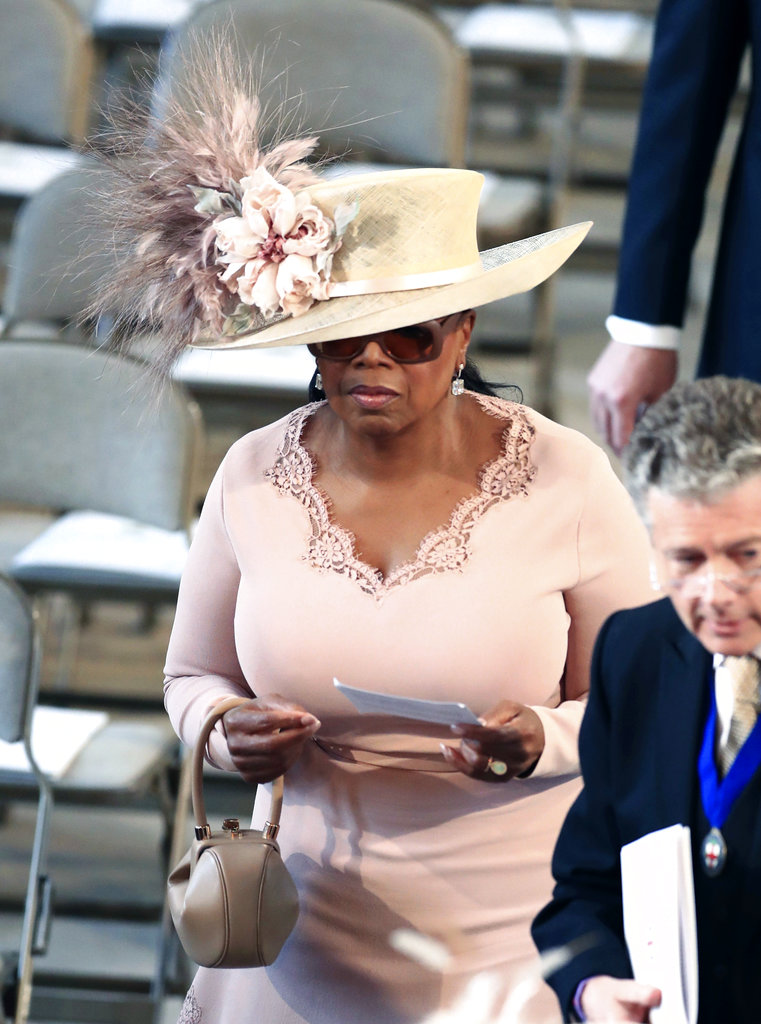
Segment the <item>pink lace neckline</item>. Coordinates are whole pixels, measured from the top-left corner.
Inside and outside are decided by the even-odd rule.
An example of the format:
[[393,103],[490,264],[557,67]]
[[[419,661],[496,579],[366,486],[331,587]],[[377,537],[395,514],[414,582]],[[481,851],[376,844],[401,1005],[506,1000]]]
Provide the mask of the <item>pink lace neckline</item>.
[[486,412],[506,422],[502,434],[500,454],[480,469],[476,493],[459,501],[446,524],[431,531],[423,537],[414,556],[386,575],[378,568],[362,561],[357,555],[354,534],[333,521],[329,500],[313,483],[315,467],[312,457],[301,442],[305,423],[323,403],[313,403],[294,411],[288,419],[285,433],[274,464],[265,474],[281,494],[294,496],[308,512],[311,533],[305,557],[317,570],[334,572],[352,579],[366,593],[380,599],[390,590],[425,575],[449,571],[462,571],[470,555],[469,540],[475,525],[494,504],[528,493],[528,486],[537,471],[530,458],[530,449],[535,431],[524,410],[516,404],[489,396],[473,395]]

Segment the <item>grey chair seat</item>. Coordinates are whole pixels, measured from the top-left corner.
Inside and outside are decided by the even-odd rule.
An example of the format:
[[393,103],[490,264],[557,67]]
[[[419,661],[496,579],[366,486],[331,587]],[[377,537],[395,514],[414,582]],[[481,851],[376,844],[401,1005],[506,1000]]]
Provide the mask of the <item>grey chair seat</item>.
[[522,238],[545,229],[544,219],[547,200],[545,184],[533,177],[504,176],[491,172],[484,172],[485,177],[478,217],[478,227],[479,243],[482,248],[489,248]]
[[[86,0],[89,9],[88,19],[95,37],[103,41],[147,45],[160,43],[167,31],[179,24],[189,15],[199,0]],[[84,0],[76,0],[79,5],[83,6]]]
[[14,556],[41,534],[56,519],[56,515],[42,510],[27,508],[18,509],[14,507],[0,508],[0,572],[7,572]]
[[84,158],[76,150],[62,146],[28,144],[0,139],[0,194],[11,199],[21,199],[39,190],[59,174],[81,163]]
[[220,350],[188,349],[182,354],[173,369],[173,378],[185,386],[192,394],[225,397],[278,397],[292,399],[296,404],[305,401],[309,382],[315,367],[314,359],[304,346],[284,346],[266,349],[234,349]]
[[[110,714],[107,723],[89,738],[62,776],[49,779],[57,802],[96,802],[98,806],[111,805],[116,806],[139,801],[148,794],[155,782],[157,775],[174,756],[179,746],[177,737],[165,715],[121,716]],[[38,790],[34,773],[7,770],[0,765],[0,785],[5,795],[12,797],[25,796]],[[58,709],[59,713],[77,715],[76,710]]]
[[139,522],[123,516],[82,510],[69,513],[56,520],[10,559],[9,574],[30,591],[62,589],[80,595],[92,590],[94,596],[116,598],[123,593],[127,599],[139,590],[143,599],[175,597],[189,548],[189,536],[186,530],[171,530]]
[[510,56],[565,58],[576,48],[588,59],[644,65],[649,59],[652,37],[652,19],[630,10],[570,10],[567,17],[551,7],[519,3],[488,3],[450,21],[456,40],[472,54],[500,52]]

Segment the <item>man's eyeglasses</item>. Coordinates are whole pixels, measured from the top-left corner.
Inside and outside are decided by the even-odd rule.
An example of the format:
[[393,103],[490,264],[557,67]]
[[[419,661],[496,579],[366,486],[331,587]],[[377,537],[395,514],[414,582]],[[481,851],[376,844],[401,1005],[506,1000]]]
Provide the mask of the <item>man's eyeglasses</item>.
[[319,343],[308,344],[308,351],[317,358],[335,361],[350,361],[358,356],[371,340],[376,342],[385,355],[399,363],[408,364],[421,363],[435,360],[441,353],[443,342],[451,330],[450,322],[461,315],[457,312],[441,319],[395,329],[361,337],[355,337]]
[[723,574],[711,572],[700,575],[687,575],[670,579],[663,585],[663,589],[677,591],[687,597],[694,596],[704,593],[707,587],[712,584],[721,583],[734,593],[738,595],[745,595],[761,583],[761,567],[732,574]]

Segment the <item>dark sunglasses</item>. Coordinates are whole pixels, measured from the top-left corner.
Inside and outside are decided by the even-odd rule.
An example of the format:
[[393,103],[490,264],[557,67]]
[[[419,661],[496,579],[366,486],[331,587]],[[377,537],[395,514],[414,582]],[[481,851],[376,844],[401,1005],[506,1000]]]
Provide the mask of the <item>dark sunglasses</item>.
[[397,362],[406,364],[421,363],[434,360],[440,355],[444,340],[452,328],[446,325],[462,314],[458,312],[441,319],[361,337],[353,337],[333,341],[311,344],[307,346],[310,353],[317,358],[335,361],[350,361],[360,354],[371,340],[377,343],[385,355]]

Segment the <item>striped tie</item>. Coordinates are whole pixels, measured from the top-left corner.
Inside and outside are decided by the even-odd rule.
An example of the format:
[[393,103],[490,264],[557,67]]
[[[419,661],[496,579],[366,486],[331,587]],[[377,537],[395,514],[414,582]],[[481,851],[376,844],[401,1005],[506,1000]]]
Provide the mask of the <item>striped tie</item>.
[[723,663],[732,678],[734,695],[734,706],[727,740],[720,752],[719,759],[722,774],[726,775],[738,752],[755,725],[759,710],[759,660],[751,655],[739,657],[729,656],[725,658]]

